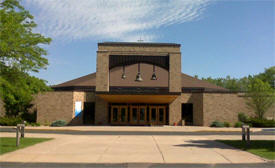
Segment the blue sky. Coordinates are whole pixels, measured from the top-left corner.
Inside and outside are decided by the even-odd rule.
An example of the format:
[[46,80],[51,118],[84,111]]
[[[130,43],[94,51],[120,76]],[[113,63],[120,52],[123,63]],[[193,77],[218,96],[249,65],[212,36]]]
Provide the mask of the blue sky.
[[41,33],[46,36],[50,37],[54,40],[49,46],[45,46],[49,53],[47,57],[50,64],[46,70],[41,70],[40,73],[34,75],[47,80],[51,85],[56,84],[82,76],[96,71],[96,57],[97,43],[105,41],[136,41],[141,38],[146,42],[168,42],[181,44],[182,58],[182,72],[191,75],[197,75],[200,77],[224,77],[228,75],[239,78],[251,74],[256,74],[264,71],[265,68],[275,65],[275,1],[238,0],[225,0],[221,1],[201,0],[126,0],[69,0],[65,1],[59,0],[29,0],[22,3],[33,14],[38,25],[36,31]]

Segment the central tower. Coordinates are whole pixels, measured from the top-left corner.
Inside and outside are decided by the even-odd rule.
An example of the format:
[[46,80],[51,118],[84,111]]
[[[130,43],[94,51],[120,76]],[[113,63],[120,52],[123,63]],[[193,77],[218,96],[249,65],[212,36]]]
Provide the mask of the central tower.
[[[110,105],[116,103],[121,103],[128,106],[129,103],[142,103],[143,105],[147,104],[148,108],[156,104],[162,104],[166,103],[167,109],[167,119],[169,118],[168,124],[175,122],[176,118],[180,118],[180,107],[176,107],[173,102],[181,93],[181,59],[180,44],[168,43],[143,43],[135,42],[137,43],[121,42],[104,42],[102,43],[98,43],[96,76],[96,120],[101,121],[105,124],[106,123],[111,122],[112,118],[113,112],[110,113]],[[116,74],[115,70],[120,68],[122,76]],[[151,66],[153,71],[147,69]],[[134,75],[133,70],[137,70]],[[160,113],[155,113],[159,116],[160,116]],[[120,112],[117,113],[120,117]],[[155,69],[157,70],[155,75]],[[148,112],[148,117],[150,117]]]

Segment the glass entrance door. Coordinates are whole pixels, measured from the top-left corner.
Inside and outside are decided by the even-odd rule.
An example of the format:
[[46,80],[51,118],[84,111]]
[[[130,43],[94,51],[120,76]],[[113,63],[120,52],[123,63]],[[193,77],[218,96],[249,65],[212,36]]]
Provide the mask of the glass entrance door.
[[166,123],[166,107],[164,106],[150,106],[149,109],[150,109],[149,118],[149,123],[153,125],[165,125]]
[[165,106],[159,106],[158,109],[158,125],[165,125],[166,121],[166,110]]
[[[165,125],[167,120],[166,115],[166,107],[168,106],[162,105],[146,105],[140,104],[142,105],[138,105],[134,104],[136,105],[111,105],[110,122],[115,125],[149,125],[147,124],[154,125]],[[128,110],[129,107],[129,112]]]
[[119,112],[120,116],[119,114],[120,124],[127,124],[128,122],[128,107],[126,106],[120,106],[120,114]]
[[149,123],[152,125],[157,125],[158,124],[157,117],[157,108],[158,110],[157,106],[150,106],[149,109],[150,110],[149,115]]
[[138,121],[140,125],[144,125],[147,124],[147,107],[145,106],[139,106],[139,121]]
[[126,106],[112,106],[111,109],[111,124],[127,124],[128,122],[128,107]]
[[119,110],[120,112],[119,108],[120,110],[119,106],[112,106],[111,109],[111,124],[119,124]]
[[130,111],[130,124],[136,125],[137,123],[138,125],[138,106],[131,106]]

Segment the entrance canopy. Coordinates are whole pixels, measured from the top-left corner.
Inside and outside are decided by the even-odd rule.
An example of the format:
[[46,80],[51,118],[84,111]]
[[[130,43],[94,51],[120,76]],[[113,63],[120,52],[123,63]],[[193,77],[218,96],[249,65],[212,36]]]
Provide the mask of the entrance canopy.
[[179,95],[178,94],[160,95],[135,95],[117,94],[96,94],[100,97],[106,101],[112,103],[170,103],[174,101]]

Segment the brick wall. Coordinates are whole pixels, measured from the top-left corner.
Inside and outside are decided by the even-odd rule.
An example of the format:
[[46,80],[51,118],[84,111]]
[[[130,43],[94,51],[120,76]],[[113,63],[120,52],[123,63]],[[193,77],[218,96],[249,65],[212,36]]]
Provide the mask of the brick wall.
[[73,104],[74,106],[73,99],[73,92],[68,91],[66,92],[49,92],[38,94],[35,99],[37,111],[37,122],[41,124],[49,124],[56,120],[64,120],[68,122],[70,122],[72,119],[74,115],[73,110]]
[[230,125],[234,125],[234,123],[238,121],[238,113],[244,113],[249,116],[254,116],[254,112],[252,110],[248,109],[244,98],[234,93],[227,94],[215,93],[204,93],[203,96],[203,125],[205,126],[209,126],[213,121],[217,120],[223,122],[228,122],[232,124]]
[[202,93],[197,93],[187,94],[185,93],[181,95],[181,103],[192,103],[193,105],[193,123],[195,126],[199,126],[203,125],[203,98]]
[[179,125],[181,125],[181,120],[182,120],[181,116],[182,112],[181,106],[182,108],[182,103],[192,103],[193,105],[193,124],[198,126],[203,125],[203,100],[202,93],[182,93],[178,98],[171,103],[170,102],[169,109],[169,125],[173,125],[175,122]]
[[107,125],[108,123],[108,102],[107,102],[98,96],[96,96],[95,101],[96,102],[95,105],[95,124],[98,125]]
[[[84,102],[95,102],[95,93],[91,92],[80,92],[76,91],[74,92],[73,93],[73,118],[71,122],[70,120],[70,125],[82,125],[83,123],[83,114],[84,106]],[[82,112],[77,116],[75,116],[75,102],[78,102],[76,101],[81,101],[82,105],[81,104],[82,110]]]

